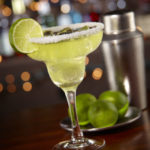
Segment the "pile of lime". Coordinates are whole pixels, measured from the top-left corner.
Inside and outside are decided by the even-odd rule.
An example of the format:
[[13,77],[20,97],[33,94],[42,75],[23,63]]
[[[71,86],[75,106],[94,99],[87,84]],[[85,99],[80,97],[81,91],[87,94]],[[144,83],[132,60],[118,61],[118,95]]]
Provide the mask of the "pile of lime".
[[86,93],[78,95],[76,99],[77,112],[79,123],[82,126],[89,124],[90,124],[94,127],[99,128],[103,128],[115,125],[119,119],[122,119],[125,115],[127,111],[129,106],[129,102],[127,96],[121,92],[119,91],[106,91],[102,93],[101,93],[98,99],[94,96],[92,94]]

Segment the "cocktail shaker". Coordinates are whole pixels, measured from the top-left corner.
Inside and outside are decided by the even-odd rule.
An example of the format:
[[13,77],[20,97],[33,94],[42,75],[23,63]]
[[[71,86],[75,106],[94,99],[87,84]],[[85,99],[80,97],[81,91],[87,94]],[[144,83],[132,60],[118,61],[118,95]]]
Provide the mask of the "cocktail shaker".
[[145,109],[147,105],[146,97],[145,76],[144,53],[144,47],[143,34],[136,28],[134,12],[130,11],[120,10],[119,11],[109,12],[111,13],[106,13],[103,18],[104,24],[104,26],[105,24],[103,41],[101,45],[102,51],[102,53],[104,57],[104,63],[105,63],[108,80],[109,86],[110,86],[110,90],[118,90],[124,92],[129,98],[131,105],[137,106],[137,107],[141,109]]

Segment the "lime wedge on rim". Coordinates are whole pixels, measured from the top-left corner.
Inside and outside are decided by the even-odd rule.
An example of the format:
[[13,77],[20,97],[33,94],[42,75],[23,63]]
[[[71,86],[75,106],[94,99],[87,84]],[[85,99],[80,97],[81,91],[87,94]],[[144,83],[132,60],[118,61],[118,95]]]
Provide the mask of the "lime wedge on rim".
[[23,18],[21,19],[20,19],[14,22],[11,27],[9,31],[9,40],[11,45],[14,49],[15,50],[18,52],[28,54],[26,53],[31,53],[39,49],[38,48],[38,47],[30,42],[30,39],[36,37],[41,37],[43,36],[43,32],[41,27],[40,24],[39,24],[34,20],[30,18]]

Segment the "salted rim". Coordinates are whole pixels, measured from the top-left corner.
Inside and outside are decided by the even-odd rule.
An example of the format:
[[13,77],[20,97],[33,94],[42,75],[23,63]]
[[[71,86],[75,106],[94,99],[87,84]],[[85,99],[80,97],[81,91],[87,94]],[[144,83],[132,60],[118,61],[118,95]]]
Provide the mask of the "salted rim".
[[30,42],[35,43],[46,44],[51,43],[55,43],[66,40],[78,38],[82,36],[83,36],[87,35],[86,36],[97,33],[97,32],[101,31],[104,27],[103,23],[93,22],[85,22],[87,23],[83,23],[71,24],[67,26],[59,26],[51,27],[43,30],[46,31],[50,30],[54,32],[59,31],[65,28],[66,27],[70,27],[72,29],[82,28],[83,27],[87,25],[87,26],[91,27],[95,26],[97,27],[93,28],[87,30],[74,32],[72,33],[60,35],[45,36],[43,37],[32,38],[31,37]]

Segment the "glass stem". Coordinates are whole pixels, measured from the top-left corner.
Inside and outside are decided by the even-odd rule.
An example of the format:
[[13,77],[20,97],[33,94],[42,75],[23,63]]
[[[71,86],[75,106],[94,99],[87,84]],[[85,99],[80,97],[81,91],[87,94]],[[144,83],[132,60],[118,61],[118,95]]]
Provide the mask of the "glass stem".
[[77,115],[76,110],[76,91],[65,91],[65,93],[67,100],[69,108],[72,125],[72,135],[71,139],[73,143],[78,143],[83,142],[84,138],[83,137],[83,133],[80,128]]

